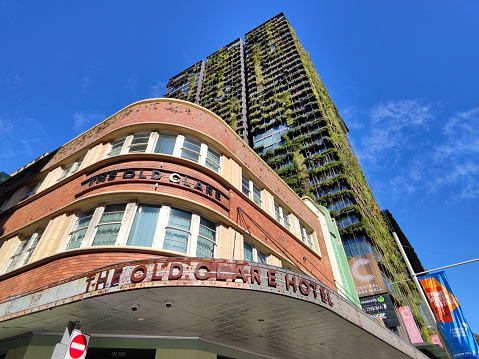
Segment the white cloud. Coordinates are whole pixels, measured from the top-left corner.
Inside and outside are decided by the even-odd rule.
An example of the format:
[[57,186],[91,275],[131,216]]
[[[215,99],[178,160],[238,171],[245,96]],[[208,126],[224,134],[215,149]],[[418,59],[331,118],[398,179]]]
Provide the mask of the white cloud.
[[362,116],[361,115],[360,111],[356,108],[351,106],[340,111],[342,117],[346,124],[349,129],[360,129],[362,128],[366,125],[358,119]]
[[42,153],[38,154],[38,148],[45,142],[45,138],[48,138],[47,133],[40,122],[32,118],[6,118],[0,117],[0,133],[2,134],[2,138],[0,142],[0,158],[7,159],[12,159],[19,158],[19,162],[25,157],[31,159],[36,157]]
[[12,78],[10,78],[6,79],[7,87],[10,90],[15,90],[19,89],[23,82],[22,78],[17,74]]
[[137,97],[137,93],[138,79],[136,75],[134,74],[128,78],[126,82],[125,87],[127,90],[127,91],[131,93],[133,98],[135,98]]
[[455,157],[463,155],[473,155],[479,153],[479,108],[476,108],[467,112],[458,113],[448,121],[444,127],[443,131],[446,137],[446,141],[436,149],[436,157],[442,157],[451,155]]
[[100,114],[96,113],[91,113],[85,114],[80,112],[76,112],[73,116],[74,120],[73,128],[76,133],[79,134],[85,131],[91,127],[102,121],[104,118],[104,116]]
[[425,104],[418,100],[399,100],[377,105],[369,111],[369,116],[365,121],[368,125],[361,131],[360,138],[360,151],[362,155],[362,160],[376,166],[381,165],[381,161],[386,161],[390,163],[397,163],[404,155],[406,149],[411,149],[417,147],[416,137],[422,133],[428,131],[428,123],[434,119],[433,110],[433,104]]
[[166,84],[163,82],[157,82],[157,83],[151,86],[150,87],[150,95],[152,98],[156,98],[163,97],[166,92]]
[[[377,106],[370,112],[369,124],[360,132],[360,150],[369,170],[373,170],[375,179],[380,181],[378,188],[387,195],[413,195],[415,200],[423,200],[429,196],[434,195],[450,204],[465,199],[479,198],[479,108],[457,113],[448,118],[442,119],[438,117],[433,105],[411,100],[405,101],[391,102]],[[429,131],[429,127],[433,122],[435,131]]]

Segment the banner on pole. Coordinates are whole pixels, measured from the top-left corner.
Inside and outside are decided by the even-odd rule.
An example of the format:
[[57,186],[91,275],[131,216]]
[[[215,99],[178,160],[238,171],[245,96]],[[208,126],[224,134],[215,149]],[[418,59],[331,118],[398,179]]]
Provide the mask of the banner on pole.
[[409,306],[405,306],[403,307],[399,307],[398,310],[406,328],[406,330],[412,343],[421,343],[424,341],[423,340],[420,333],[418,328],[415,322]]
[[479,358],[479,348],[471,330],[468,325],[458,301],[454,295],[444,272],[438,272],[420,277],[420,283],[423,288],[429,303],[436,317],[439,326],[445,338],[447,344],[454,358],[465,358],[463,359]]

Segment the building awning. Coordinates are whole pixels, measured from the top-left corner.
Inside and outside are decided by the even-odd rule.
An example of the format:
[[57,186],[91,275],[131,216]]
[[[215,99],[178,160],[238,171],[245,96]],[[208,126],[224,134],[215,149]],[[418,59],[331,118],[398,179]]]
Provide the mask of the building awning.
[[205,341],[255,355],[273,358],[389,358],[426,358],[423,354],[318,281],[286,269],[262,264],[240,261],[197,258],[162,258],[118,264],[94,271],[20,295],[0,304],[0,338],[7,338],[32,332],[51,333],[62,333],[68,320],[80,321],[82,329],[92,336],[92,346],[96,337],[109,337],[178,338]]

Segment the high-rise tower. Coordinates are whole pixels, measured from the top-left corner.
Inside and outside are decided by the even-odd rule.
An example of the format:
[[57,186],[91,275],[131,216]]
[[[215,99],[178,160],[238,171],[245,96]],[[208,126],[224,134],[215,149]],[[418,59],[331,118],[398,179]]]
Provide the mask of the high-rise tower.
[[[424,339],[428,339],[428,332],[416,304],[420,299],[415,287],[407,281],[407,269],[392,237],[346,136],[348,130],[311,61],[285,16],[281,13],[245,34],[244,55],[235,56],[244,63],[224,60],[236,43],[242,44],[241,40],[237,40],[208,57],[198,103],[218,114],[235,129],[298,195],[311,197],[319,204],[328,208],[337,222],[346,254],[351,257],[373,254],[376,259],[383,278],[397,306],[410,306]],[[239,96],[229,95],[228,91],[246,94],[246,107]],[[168,86],[167,96],[182,98],[175,95]],[[244,113],[246,109],[247,126],[244,125]],[[242,120],[238,122],[240,110]]]

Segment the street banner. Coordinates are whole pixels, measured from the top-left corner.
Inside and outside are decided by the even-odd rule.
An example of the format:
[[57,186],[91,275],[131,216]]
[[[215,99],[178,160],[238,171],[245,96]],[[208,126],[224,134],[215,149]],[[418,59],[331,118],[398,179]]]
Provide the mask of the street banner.
[[403,321],[410,339],[411,343],[421,343],[424,341],[423,340],[417,326],[409,306],[405,306],[403,307],[399,307],[398,309],[401,317]]
[[471,330],[469,327],[457,300],[454,295],[444,272],[438,272],[426,275],[420,277],[420,282],[438,322],[439,327],[443,333],[447,345],[454,358],[462,358],[466,359],[479,358],[479,348]]

